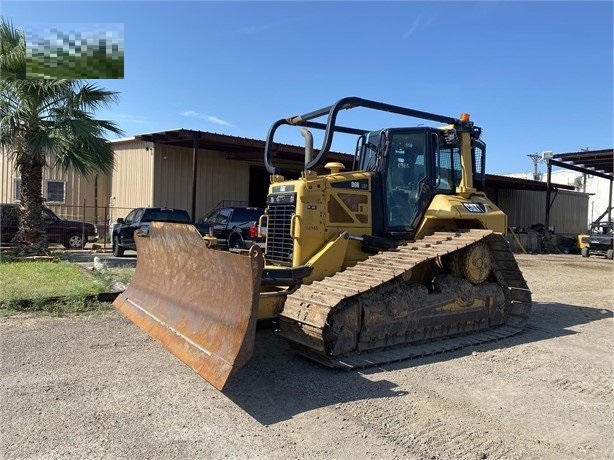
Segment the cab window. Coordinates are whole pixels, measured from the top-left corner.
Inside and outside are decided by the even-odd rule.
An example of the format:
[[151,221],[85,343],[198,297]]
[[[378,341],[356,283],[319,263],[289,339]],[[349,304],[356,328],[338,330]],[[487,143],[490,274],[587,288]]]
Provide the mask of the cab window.
[[52,214],[52,213],[45,209],[43,209],[41,214],[43,222],[52,222],[56,220],[56,216]]
[[426,180],[425,154],[426,145],[426,137],[424,133],[416,132],[412,133],[392,132],[390,136],[390,146],[387,154],[385,183],[387,212],[387,227],[400,229],[410,227],[417,212],[417,205],[420,193],[421,185]]
[[373,171],[378,168],[379,158],[379,154],[380,133],[378,132],[376,133],[371,133],[367,136],[366,141],[362,149],[360,161],[360,169],[367,171]]
[[240,223],[254,221],[258,221],[260,216],[264,212],[259,209],[235,209],[232,215],[231,221],[235,223]]
[[124,220],[125,224],[131,224],[134,220],[137,210],[132,210],[126,217]]
[[230,209],[221,209],[217,215],[215,219],[215,223],[223,224],[227,223],[229,219],[232,212],[232,210]]
[[441,191],[455,191],[460,182],[461,174],[460,151],[459,146],[452,146],[446,145],[440,147],[439,151],[436,157],[436,173],[437,189]]

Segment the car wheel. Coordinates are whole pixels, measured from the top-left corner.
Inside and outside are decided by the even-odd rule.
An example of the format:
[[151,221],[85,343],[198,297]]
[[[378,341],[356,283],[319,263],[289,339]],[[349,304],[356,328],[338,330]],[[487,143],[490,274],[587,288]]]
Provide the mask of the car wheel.
[[244,247],[243,241],[241,238],[237,237],[232,239],[231,240],[229,246],[230,248],[239,249],[243,249]]
[[122,257],[124,254],[124,249],[119,243],[119,239],[117,235],[116,234],[113,238],[112,247],[112,251],[114,256],[117,257]]
[[582,248],[581,253],[582,257],[589,257],[589,249],[585,247],[586,248]]
[[82,235],[77,233],[72,233],[68,235],[67,236],[64,245],[66,249],[83,249],[84,245],[84,243]]

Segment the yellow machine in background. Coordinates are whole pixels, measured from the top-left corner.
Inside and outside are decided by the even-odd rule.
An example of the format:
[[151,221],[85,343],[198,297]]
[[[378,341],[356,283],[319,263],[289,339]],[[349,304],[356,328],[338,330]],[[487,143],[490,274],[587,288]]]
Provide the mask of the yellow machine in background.
[[[222,389],[229,376],[244,364],[252,354],[257,319],[279,318],[280,332],[297,351],[330,367],[354,368],[430,354],[504,337],[520,332],[529,317],[532,297],[503,235],[507,227],[507,216],[473,186],[484,179],[485,145],[480,139],[481,129],[474,125],[467,114],[454,118],[353,97],[307,114],[277,121],[269,131],[263,159],[271,176],[266,215],[267,238],[264,256],[255,246],[246,254],[235,254],[209,249],[193,226],[154,223],[149,235],[137,239],[139,257],[133,282],[114,304],[216,387]],[[306,140],[305,168],[298,178],[287,180],[273,164],[273,144],[276,130],[283,125],[298,126]],[[439,127],[399,127],[370,131],[337,124],[338,112],[358,107],[441,123]],[[354,165],[325,162],[335,132],[357,136]],[[323,147],[314,155],[312,134],[314,128],[324,131]],[[326,123],[312,121],[326,116]],[[328,172],[318,175],[323,166]]]

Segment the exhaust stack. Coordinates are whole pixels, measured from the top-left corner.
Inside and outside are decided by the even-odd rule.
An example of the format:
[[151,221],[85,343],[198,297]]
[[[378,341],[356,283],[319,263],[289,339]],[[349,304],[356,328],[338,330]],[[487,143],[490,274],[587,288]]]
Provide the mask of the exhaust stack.
[[313,137],[311,132],[305,127],[301,127],[301,134],[305,140],[305,169],[307,169],[307,165],[312,161],[313,157]]

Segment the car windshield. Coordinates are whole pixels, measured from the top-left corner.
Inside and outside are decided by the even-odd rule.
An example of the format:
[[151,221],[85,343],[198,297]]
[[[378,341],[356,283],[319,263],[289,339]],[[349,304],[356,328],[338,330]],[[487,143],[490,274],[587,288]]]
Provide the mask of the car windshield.
[[142,222],[158,221],[167,222],[189,223],[190,221],[188,214],[182,210],[173,210],[161,209],[159,210],[150,210],[143,216]]

